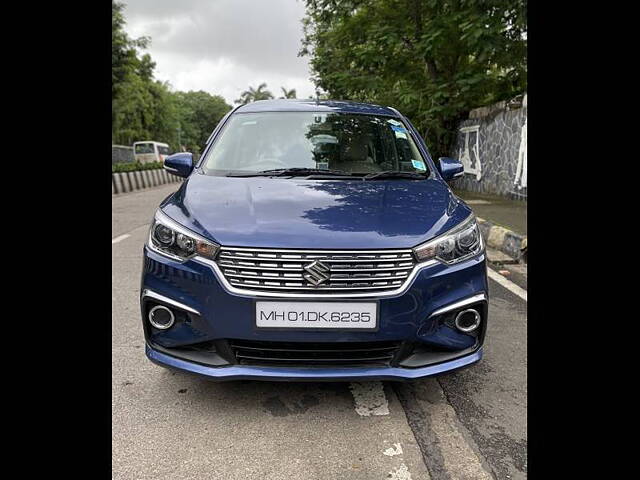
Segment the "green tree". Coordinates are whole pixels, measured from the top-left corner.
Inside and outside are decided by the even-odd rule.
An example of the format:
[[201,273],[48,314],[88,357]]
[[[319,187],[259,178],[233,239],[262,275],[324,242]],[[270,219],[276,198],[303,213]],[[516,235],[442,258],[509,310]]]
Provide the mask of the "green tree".
[[179,110],[174,94],[170,90],[170,85],[166,82],[162,82],[155,80],[148,87],[152,100],[151,104],[149,108],[151,112],[150,139],[167,142],[174,151],[178,151],[179,147],[178,140],[178,129],[180,125]]
[[240,98],[234,101],[237,104],[246,104],[254,101],[263,100],[274,99],[273,94],[268,90],[266,90],[267,85],[266,83],[262,83],[255,89],[249,85],[249,89],[241,93]]
[[112,142],[124,145],[131,145],[134,141],[150,139],[151,112],[148,108],[152,100],[147,84],[138,76],[133,75],[128,77],[127,81],[120,84],[116,98],[112,100]]
[[132,75],[128,80],[122,84],[120,93],[112,103],[112,108],[114,115],[112,126],[112,136],[115,143],[129,145],[136,141],[145,140],[157,140],[169,143],[173,149],[177,149],[177,129],[179,125],[178,109],[174,98],[169,90],[168,84],[157,81],[149,82],[137,75]]
[[297,98],[296,93],[296,89],[292,89],[288,90],[285,87],[281,87],[281,92],[282,90],[283,96],[279,98],[284,99],[295,99]]
[[306,15],[303,20],[304,36],[300,55],[309,55],[314,83],[333,98],[357,100],[395,106],[404,112],[426,138],[434,156],[446,155],[455,136],[457,125],[469,109],[511,97],[526,90],[526,0],[306,0]]
[[188,92],[175,92],[175,97],[179,114],[179,119],[181,131],[181,143],[189,150],[195,153],[200,153],[202,147],[217,124],[222,118],[232,107],[226,103],[222,97],[217,95],[212,95],[204,91],[190,91]]
[[172,128],[167,126],[177,121],[168,90],[168,85],[154,81],[153,74],[155,64],[148,54],[140,55],[139,49],[146,48],[150,41],[147,37],[131,40],[124,30],[123,4],[112,0],[112,141],[128,145],[137,140],[150,139],[159,139],[158,135],[165,134]]
[[[180,143],[197,154],[220,118],[231,108],[222,97],[211,95],[205,92],[172,92],[169,84],[154,79],[155,64],[148,53],[142,53],[141,50],[148,47],[150,38],[130,39],[124,30],[123,4],[112,0],[112,142],[129,145],[136,141],[151,140],[166,142],[176,151],[180,150]],[[263,84],[255,91],[256,97],[271,93],[261,90],[267,86]]]
[[112,0],[112,101],[116,96],[121,85],[127,82],[129,75],[136,73],[140,73],[144,76],[149,75],[155,66],[148,55],[145,55],[142,60],[138,58],[138,49],[147,47],[149,43],[149,39],[145,37],[134,39],[129,38],[124,29],[125,20],[122,12],[124,4]]

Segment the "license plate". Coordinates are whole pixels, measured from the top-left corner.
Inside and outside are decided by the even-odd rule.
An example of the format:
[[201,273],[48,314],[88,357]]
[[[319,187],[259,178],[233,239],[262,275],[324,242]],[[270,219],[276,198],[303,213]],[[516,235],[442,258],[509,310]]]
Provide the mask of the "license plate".
[[256,301],[256,324],[257,328],[318,329],[334,329],[375,330],[377,326],[377,302],[316,302]]

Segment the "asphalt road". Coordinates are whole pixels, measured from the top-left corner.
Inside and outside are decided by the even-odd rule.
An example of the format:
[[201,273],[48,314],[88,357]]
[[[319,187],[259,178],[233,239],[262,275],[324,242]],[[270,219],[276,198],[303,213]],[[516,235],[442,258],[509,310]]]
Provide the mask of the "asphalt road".
[[331,383],[211,382],[159,368],[146,359],[138,302],[142,249],[152,216],[159,202],[177,188],[176,184],[112,197],[112,478],[117,479],[436,479],[526,479],[526,302],[503,286],[490,280],[490,323],[483,360],[475,366],[451,374],[409,383]]

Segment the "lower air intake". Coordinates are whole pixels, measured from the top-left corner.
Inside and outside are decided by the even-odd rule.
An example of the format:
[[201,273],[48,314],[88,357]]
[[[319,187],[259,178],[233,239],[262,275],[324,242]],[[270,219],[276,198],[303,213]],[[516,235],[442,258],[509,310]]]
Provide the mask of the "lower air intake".
[[281,366],[328,365],[388,365],[392,360],[400,348],[400,342],[383,341],[379,342],[344,342],[340,343],[296,342],[274,342],[260,341],[230,340],[229,343],[238,363],[245,365],[276,365]]

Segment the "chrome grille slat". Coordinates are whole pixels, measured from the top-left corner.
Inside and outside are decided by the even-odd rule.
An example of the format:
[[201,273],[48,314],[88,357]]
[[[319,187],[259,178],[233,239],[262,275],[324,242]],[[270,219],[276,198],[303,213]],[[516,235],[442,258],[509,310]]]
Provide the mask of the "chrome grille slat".
[[[400,288],[409,277],[415,266],[415,262],[411,250],[376,251],[362,250],[358,251],[276,250],[222,247],[216,262],[228,282],[234,286],[248,291],[263,292],[269,291],[282,293],[289,291],[328,294],[332,292],[348,293],[349,291],[382,293]],[[309,282],[310,277],[305,268],[315,261],[319,261],[328,268],[328,278],[316,286]]]
[[[310,261],[318,259],[322,260],[323,262],[340,263],[363,263],[367,262],[371,265],[372,259],[348,259],[344,258],[338,259],[318,257],[316,257],[305,259],[306,261]],[[261,264],[262,263],[267,264],[271,264],[274,262],[256,262],[249,258],[245,257],[231,257],[221,256],[220,259],[226,262],[231,261],[246,262],[250,264],[249,262]],[[301,259],[285,258],[269,259],[270,260],[276,260],[279,262],[296,263],[300,263]],[[384,264],[389,264],[391,260],[403,261],[399,263],[409,263],[406,258],[398,258],[396,259],[380,259],[380,262],[384,262]]]
[[218,258],[228,258],[232,259],[237,258],[246,259],[254,258],[259,260],[264,259],[277,259],[280,261],[290,261],[311,260],[320,258],[331,261],[373,261],[406,260],[413,260],[411,253],[403,253],[379,255],[363,254],[353,254],[349,255],[328,253],[324,254],[316,253],[304,255],[300,254],[292,255],[286,254],[263,254],[244,252],[233,252],[222,250]]
[[285,284],[285,286],[279,285],[281,286],[270,285],[270,283],[276,283],[270,281],[265,284],[244,283],[233,278],[230,283],[235,286],[248,286],[254,289],[258,288],[263,289],[294,290],[298,291],[303,290],[311,292],[321,291],[322,292],[332,291],[357,290],[391,289],[397,288],[402,285],[400,282],[391,284],[387,283],[379,285],[384,282],[374,282],[366,287],[346,285],[331,285],[327,287],[319,287],[313,290],[308,286],[302,286],[302,284]]
[[331,255],[367,255],[376,254],[385,255],[389,254],[404,255],[411,255],[410,249],[392,250],[326,250],[310,249],[306,250],[292,249],[255,248],[247,247],[223,247],[227,253],[233,254],[233,252],[243,252],[262,253],[275,254],[302,253],[306,255],[313,254],[319,254],[324,256]]
[[[380,287],[387,288],[393,286],[395,289],[403,283],[400,281],[389,282],[378,281],[359,284],[350,284],[338,282],[333,282],[313,289],[314,291],[345,289],[377,288],[369,285],[377,285]],[[279,283],[279,286],[267,286],[253,280],[248,280],[246,281],[236,278],[229,279],[231,284],[244,286],[249,285],[255,288],[267,288],[298,289],[313,290],[308,285],[303,285],[302,282],[285,282],[283,286],[281,282],[277,282],[269,278],[265,279],[265,282],[274,283],[272,284]]]
[[[239,273],[230,273],[225,271],[225,276],[235,278],[233,279],[240,278],[242,279],[247,278],[252,280],[259,279],[272,282],[282,280],[303,280],[302,275],[294,276],[278,276],[266,275],[265,273],[258,275],[259,274],[250,275]],[[401,276],[390,276],[392,275],[384,276],[360,277],[337,277],[331,276],[327,284],[330,286],[334,281],[339,283],[346,282],[362,282],[365,280],[373,280],[377,281],[388,280],[400,280],[405,278],[409,274]]]
[[[254,269],[266,271],[275,271],[290,272],[297,269],[293,268],[271,267],[237,265],[232,263],[222,262],[218,264],[226,270],[230,267],[233,269],[240,269],[244,270],[249,269]],[[388,271],[405,271],[410,272],[413,267],[403,266],[405,267],[377,268],[342,268],[342,264],[340,268],[332,268],[331,272],[349,272],[353,271],[362,272],[377,272],[381,270]]]

